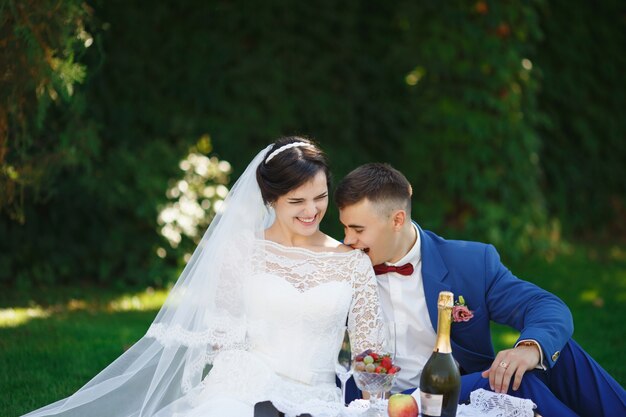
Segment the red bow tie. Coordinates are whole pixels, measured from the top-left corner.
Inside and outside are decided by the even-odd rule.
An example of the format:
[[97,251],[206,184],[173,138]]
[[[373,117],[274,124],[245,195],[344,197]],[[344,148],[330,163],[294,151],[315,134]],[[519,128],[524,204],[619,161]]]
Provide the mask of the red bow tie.
[[414,267],[411,263],[407,263],[407,264],[399,266],[388,265],[384,264],[374,265],[374,271],[376,275],[385,274],[391,272],[396,272],[401,275],[408,276],[412,275],[414,271]]

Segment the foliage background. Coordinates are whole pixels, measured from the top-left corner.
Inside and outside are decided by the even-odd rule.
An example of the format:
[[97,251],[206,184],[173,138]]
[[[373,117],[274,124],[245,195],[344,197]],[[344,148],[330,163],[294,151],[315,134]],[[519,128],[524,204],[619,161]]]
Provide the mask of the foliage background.
[[[618,1],[572,4],[561,0],[505,1],[413,1],[363,3],[355,0],[288,3],[271,0],[252,6],[248,1],[105,1],[1,0],[2,66],[0,124],[0,284],[16,288],[87,281],[115,286],[164,285],[175,276],[194,242],[188,236],[174,249],[160,233],[159,211],[173,199],[165,192],[184,176],[178,164],[192,151],[231,162],[234,180],[256,152],[281,134],[304,134],[316,138],[327,152],[337,179],[364,161],[388,161],[405,173],[415,187],[414,218],[423,226],[451,238],[466,238],[493,242],[508,259],[534,253],[552,256],[568,241],[579,239],[620,241],[626,236],[624,167],[626,152],[624,109],[624,6]],[[340,238],[336,214],[331,210],[323,229]],[[228,182],[224,172],[208,181]]]
[[[303,134],[316,138],[328,153],[336,179],[365,161],[388,161],[404,172],[415,187],[414,218],[424,227],[450,238],[467,238],[494,243],[515,273],[557,294],[571,307],[576,323],[576,338],[622,385],[626,381],[624,323],[612,307],[626,301],[626,185],[625,176],[626,146],[625,89],[626,7],[621,1],[508,0],[363,2],[354,0],[306,2],[223,0],[181,2],[173,0],[0,0],[0,362],[1,410],[15,416],[71,394],[143,334],[214,209],[220,197],[257,151],[280,135]],[[497,348],[509,347],[517,335],[496,326],[493,335]],[[322,228],[340,238],[336,212],[330,211]],[[33,383],[44,388],[33,394]],[[197,218],[199,206],[207,215]]]
[[623,75],[626,64],[626,56],[621,52],[626,45],[626,7],[618,2],[610,1],[595,5],[582,3],[580,7],[572,7],[571,2],[550,2],[542,14],[542,29],[545,38],[537,52],[536,64],[542,69],[541,90],[539,97],[539,108],[545,115],[546,122],[538,128],[543,139],[541,153],[544,188],[550,214],[561,219],[567,235],[588,239],[623,240],[626,235],[626,187],[624,163],[626,152],[626,120],[619,116],[626,107],[626,86]]

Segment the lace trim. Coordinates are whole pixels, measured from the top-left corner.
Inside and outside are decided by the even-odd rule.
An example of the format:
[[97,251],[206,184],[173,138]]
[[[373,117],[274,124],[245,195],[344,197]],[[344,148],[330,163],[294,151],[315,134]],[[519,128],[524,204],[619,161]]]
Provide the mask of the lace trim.
[[263,244],[273,246],[280,250],[289,253],[289,252],[296,253],[305,254],[308,256],[319,257],[352,256],[359,250],[352,250],[343,252],[326,250],[328,251],[318,251],[312,250],[307,248],[299,247],[286,246],[276,242],[269,240],[260,240],[260,242],[263,246]]
[[533,417],[534,414],[533,409],[537,407],[531,400],[515,397],[505,394],[499,394],[481,389],[477,389],[470,394],[470,399],[471,403],[468,405],[459,405],[457,412],[457,417]]
[[282,277],[300,291],[305,291],[323,283],[336,281],[341,282],[351,282],[360,253],[355,251],[347,252],[317,252],[302,248],[292,247],[286,247],[271,241],[267,241],[266,250],[257,252],[257,266],[253,269]]
[[[189,393],[198,386],[202,377],[202,373],[206,365],[213,363],[218,351],[212,351],[199,356],[196,360],[191,363],[184,374],[181,380],[181,389],[184,394]],[[193,399],[193,396],[189,397]]]
[[228,348],[231,349],[240,348],[245,348],[245,338],[246,330],[244,326],[240,325],[234,325],[230,326],[226,325],[214,326],[200,332],[184,329],[179,325],[175,325],[171,326],[160,323],[153,323],[145,335],[155,339],[164,346],[169,347],[174,345],[178,345],[190,347],[196,347],[205,346],[213,348],[215,350]]

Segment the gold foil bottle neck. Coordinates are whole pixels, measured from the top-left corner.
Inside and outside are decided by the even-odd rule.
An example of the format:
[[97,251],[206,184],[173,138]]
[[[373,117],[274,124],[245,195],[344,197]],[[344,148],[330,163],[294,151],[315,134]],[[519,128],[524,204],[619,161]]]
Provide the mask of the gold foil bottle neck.
[[452,308],[454,303],[454,295],[452,292],[446,291],[441,291],[439,294],[438,303],[438,307],[439,309],[444,308]]

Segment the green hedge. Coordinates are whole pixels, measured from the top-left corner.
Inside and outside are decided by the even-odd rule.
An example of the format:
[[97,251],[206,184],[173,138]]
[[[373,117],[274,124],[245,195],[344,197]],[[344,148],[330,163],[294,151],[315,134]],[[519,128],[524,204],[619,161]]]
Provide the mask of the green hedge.
[[[97,0],[80,20],[94,44],[72,58],[87,69],[86,78],[64,105],[40,110],[42,129],[52,143],[70,143],[75,163],[62,165],[44,184],[47,200],[35,199],[34,187],[26,187],[23,225],[3,211],[0,221],[0,265],[0,282],[26,286],[32,283],[86,280],[132,284],[165,283],[193,243],[188,240],[161,260],[155,253],[169,244],[159,233],[158,212],[168,201],[169,182],[183,177],[178,165],[200,138],[210,135],[216,156],[231,163],[236,178],[256,151],[281,134],[303,134],[315,137],[328,152],[336,178],[363,162],[385,160],[405,172],[415,187],[414,218],[424,226],[450,237],[478,239],[492,242],[508,255],[551,249],[559,240],[545,203],[560,217],[558,185],[550,171],[557,161],[546,143],[558,141],[560,106],[548,93],[552,91],[559,100],[567,101],[569,93],[549,88],[544,82],[565,72],[560,65],[547,59],[552,27],[567,23],[551,17],[553,2],[433,1],[364,4],[355,0],[290,3],[272,0],[252,5],[247,2],[203,2]],[[342,236],[333,210],[323,228],[336,236]],[[594,160],[599,182],[610,168]],[[19,132],[13,132],[8,147],[18,148]],[[602,113],[606,103],[596,101],[593,114]],[[614,138],[615,159],[625,153]],[[621,123],[612,130],[615,139],[625,131]],[[608,119],[585,118],[588,127]],[[606,39],[605,50],[614,52],[617,45]],[[67,41],[76,37],[71,30],[64,35]],[[606,29],[611,34],[620,28],[614,25]],[[592,190],[595,182],[580,184]],[[39,6],[48,11],[52,3]]]
[[546,215],[538,179],[540,139],[535,130],[536,121],[540,118],[536,101],[537,80],[531,59],[534,47],[540,38],[537,13],[533,2],[454,2],[445,7],[435,1],[412,3],[406,14],[406,50],[412,51],[412,64],[410,93],[414,116],[410,128],[404,133],[401,166],[415,186],[417,195],[415,202],[417,220],[453,236],[490,241],[511,254],[544,248],[548,245]]
[[587,236],[623,239],[626,235],[626,121],[623,115],[626,104],[626,84],[624,80],[626,69],[626,25],[623,2],[614,0],[599,2],[579,2],[574,6],[568,1],[552,0],[542,14],[541,25],[546,37],[537,50],[537,63],[542,69],[542,87],[539,96],[540,109],[548,116],[549,123],[542,125],[541,134],[544,139],[541,153],[542,165],[545,176],[545,194],[552,214],[562,220],[565,231],[571,236]]

